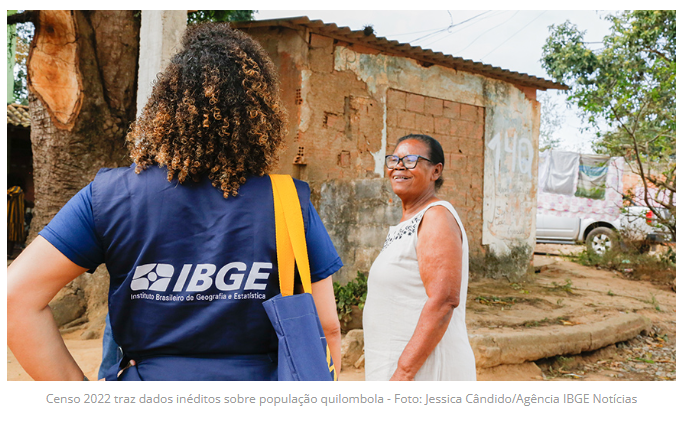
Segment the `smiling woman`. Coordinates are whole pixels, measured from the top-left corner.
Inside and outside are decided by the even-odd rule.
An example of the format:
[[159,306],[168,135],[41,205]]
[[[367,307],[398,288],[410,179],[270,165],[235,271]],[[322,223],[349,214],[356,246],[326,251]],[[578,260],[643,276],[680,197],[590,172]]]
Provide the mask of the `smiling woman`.
[[451,203],[438,199],[436,193],[443,181],[444,153],[439,142],[427,135],[413,134],[400,138],[393,154],[386,157],[387,174],[394,192],[401,198],[403,214],[399,224],[390,228],[384,246],[370,270],[364,316],[366,380],[476,380],[475,361],[468,339],[465,322],[465,306],[468,276],[468,244],[463,226]]

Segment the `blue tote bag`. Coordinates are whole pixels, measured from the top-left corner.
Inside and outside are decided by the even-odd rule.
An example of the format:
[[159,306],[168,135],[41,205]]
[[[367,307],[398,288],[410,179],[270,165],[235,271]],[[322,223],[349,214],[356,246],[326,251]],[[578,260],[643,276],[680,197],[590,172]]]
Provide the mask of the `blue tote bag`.
[[[276,226],[277,255],[280,287],[281,293],[263,303],[265,309],[278,337],[278,381],[328,381],[337,380],[337,375],[318,315],[311,292],[311,278],[304,231],[304,225],[298,197],[294,183],[289,175],[270,175],[273,189]],[[294,273],[296,261],[304,293],[294,295]]]

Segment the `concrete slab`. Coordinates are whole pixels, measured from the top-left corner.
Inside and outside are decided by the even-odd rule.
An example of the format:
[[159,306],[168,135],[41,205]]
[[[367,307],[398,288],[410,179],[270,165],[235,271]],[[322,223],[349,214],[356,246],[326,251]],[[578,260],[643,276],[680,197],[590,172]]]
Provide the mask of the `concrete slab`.
[[640,332],[651,329],[651,321],[647,317],[636,314],[625,314],[595,323],[571,326],[553,326],[527,329],[522,331],[507,331],[468,335],[476,360],[477,368],[485,368],[494,367],[505,364],[518,364],[561,355],[574,355],[583,352],[596,350],[608,345],[630,339],[637,336]]

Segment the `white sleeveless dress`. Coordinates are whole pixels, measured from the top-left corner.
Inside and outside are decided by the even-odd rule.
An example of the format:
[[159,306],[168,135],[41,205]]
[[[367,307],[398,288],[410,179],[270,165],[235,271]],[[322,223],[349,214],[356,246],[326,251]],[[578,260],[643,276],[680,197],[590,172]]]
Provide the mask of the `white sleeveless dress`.
[[416,249],[418,227],[426,211],[433,206],[443,206],[451,212],[459,225],[463,241],[462,248],[462,260],[462,274],[459,306],[454,309],[451,321],[442,339],[415,376],[415,380],[476,380],[475,358],[468,340],[465,318],[469,268],[469,252],[466,234],[457,212],[449,202],[439,201],[430,204],[412,218],[390,228],[384,245],[369,272],[367,298],[363,313],[363,320],[365,351],[365,380],[389,380],[396,369],[399,358],[414,332],[421,312],[428,298],[419,273]]

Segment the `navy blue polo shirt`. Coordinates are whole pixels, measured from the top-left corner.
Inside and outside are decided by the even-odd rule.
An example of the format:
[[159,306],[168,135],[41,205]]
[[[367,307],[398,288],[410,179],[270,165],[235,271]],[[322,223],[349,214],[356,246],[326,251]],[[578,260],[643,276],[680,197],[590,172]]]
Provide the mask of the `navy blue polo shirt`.
[[[277,339],[261,303],[279,293],[272,195],[270,177],[250,177],[240,189],[238,197],[223,198],[223,193],[206,178],[199,182],[167,182],[165,168],[151,167],[138,174],[131,168],[101,169],[94,181],[75,195],[39,234],[74,263],[91,271],[104,262],[110,274],[109,306],[114,338],[129,356],[162,355],[209,355],[259,354],[277,351]],[[307,183],[295,180],[302,208],[312,281],[316,282],[333,274],[342,267],[342,263],[310,199]]]

